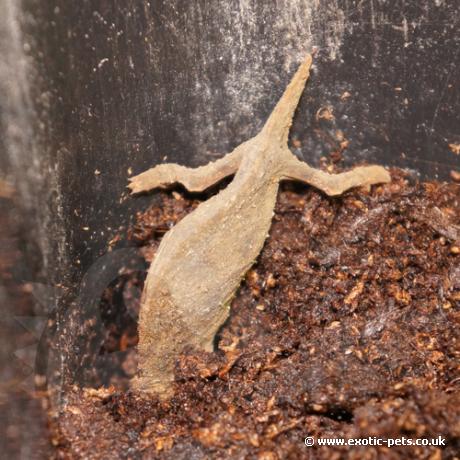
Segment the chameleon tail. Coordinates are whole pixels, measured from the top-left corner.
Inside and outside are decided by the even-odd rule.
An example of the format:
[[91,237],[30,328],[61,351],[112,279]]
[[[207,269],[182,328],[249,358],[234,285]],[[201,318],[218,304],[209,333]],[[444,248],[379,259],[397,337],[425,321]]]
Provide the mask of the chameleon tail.
[[308,78],[312,60],[312,56],[308,54],[306,58],[300,66],[265,124],[262,132],[272,138],[278,139],[281,144],[286,144],[288,140],[289,131],[292,123],[292,119]]

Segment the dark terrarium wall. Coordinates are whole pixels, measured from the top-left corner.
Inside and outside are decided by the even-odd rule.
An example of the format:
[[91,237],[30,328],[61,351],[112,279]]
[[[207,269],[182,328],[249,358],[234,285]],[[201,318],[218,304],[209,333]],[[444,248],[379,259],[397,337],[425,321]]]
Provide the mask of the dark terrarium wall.
[[[427,177],[444,179],[460,167],[454,146],[460,144],[459,86],[458,77],[460,12],[456,0],[382,0],[352,1],[287,0],[273,1],[249,0],[181,1],[43,0],[0,0],[1,53],[0,74],[2,136],[7,156],[2,160],[32,216],[31,233],[41,247],[45,273],[51,282],[77,287],[82,277],[107,250],[107,243],[152,196],[126,200],[127,177],[165,160],[196,166],[222,155],[258,131],[304,54],[316,49],[313,74],[299,108],[292,132],[293,148],[304,160],[313,163],[349,143],[344,155],[347,164],[364,161],[408,167]],[[74,324],[67,322],[70,312],[64,308],[58,316],[64,339],[72,344]]]

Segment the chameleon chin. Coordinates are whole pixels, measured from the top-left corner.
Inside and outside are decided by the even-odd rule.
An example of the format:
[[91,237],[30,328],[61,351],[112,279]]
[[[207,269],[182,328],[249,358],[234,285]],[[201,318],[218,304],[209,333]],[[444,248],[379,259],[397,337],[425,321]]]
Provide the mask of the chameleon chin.
[[270,228],[280,181],[293,180],[309,184],[332,196],[338,195],[351,188],[391,181],[389,174],[382,166],[358,167],[348,172],[332,175],[313,168],[298,160],[288,148],[288,137],[294,113],[309,75],[312,59],[310,54],[300,66],[261,131],[218,161],[193,169],[174,164],[161,164],[130,179],[129,189],[135,194],[180,183],[192,192],[201,192],[228,176],[234,175],[233,180],[224,190],[201,204],[174,227],[164,236],[149,270],[142,296],[139,323],[139,356],[138,375],[132,382],[134,388],[144,391],[158,393],[161,398],[166,398],[172,394],[173,373],[175,361],[186,345],[211,351],[215,335],[228,316],[230,303],[246,272],[254,263],[262,248]]

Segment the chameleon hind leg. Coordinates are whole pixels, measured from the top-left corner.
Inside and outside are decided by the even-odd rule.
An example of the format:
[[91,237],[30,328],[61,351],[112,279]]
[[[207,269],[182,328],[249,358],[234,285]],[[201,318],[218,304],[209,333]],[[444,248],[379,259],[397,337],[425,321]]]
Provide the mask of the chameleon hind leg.
[[283,169],[282,174],[282,179],[301,181],[321,190],[329,196],[339,195],[348,190],[355,187],[368,186],[380,183],[386,183],[391,181],[390,175],[386,169],[380,166],[367,166],[357,167],[347,172],[336,174],[329,174],[323,171],[310,167],[305,163],[300,161],[291,154],[291,157]]
[[203,166],[195,168],[190,168],[176,164],[167,163],[159,165],[131,178],[128,187],[133,194],[146,192],[156,188],[165,188],[178,183],[182,184],[189,192],[202,192],[226,177],[235,173],[239,166],[243,154],[243,150],[240,146],[220,159]]

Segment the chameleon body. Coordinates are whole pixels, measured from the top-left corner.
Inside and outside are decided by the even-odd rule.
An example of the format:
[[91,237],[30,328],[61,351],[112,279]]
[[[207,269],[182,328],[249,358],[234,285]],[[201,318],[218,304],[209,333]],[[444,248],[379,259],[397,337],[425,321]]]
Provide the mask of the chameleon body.
[[214,337],[228,316],[231,301],[243,278],[261,251],[270,228],[280,182],[284,179],[299,180],[319,188],[329,195],[337,195],[352,187],[390,181],[389,173],[380,166],[360,167],[345,173],[333,175],[314,169],[297,159],[290,151],[287,144],[289,131],[294,113],[308,77],[311,64],[311,55],[300,66],[263,128],[255,137],[245,142],[220,160],[199,168],[192,169],[173,164],[160,165],[132,178],[129,186],[134,194],[180,182],[191,191],[202,191],[228,175],[235,174],[232,182],[222,191],[201,204],[167,233],[162,240],[148,273],[142,297],[139,322],[139,373],[133,383],[135,388],[168,397],[171,393],[175,361],[186,345],[212,352]]

